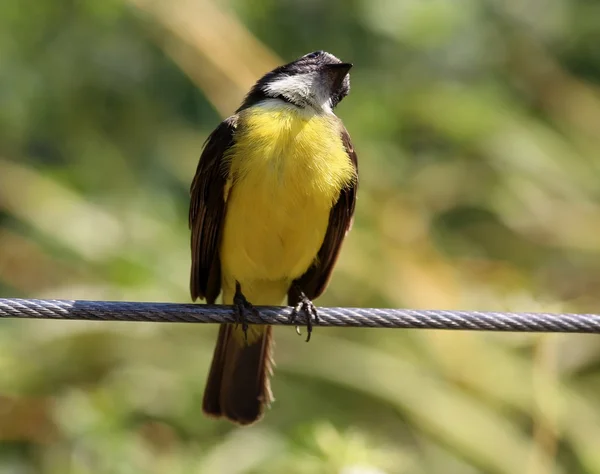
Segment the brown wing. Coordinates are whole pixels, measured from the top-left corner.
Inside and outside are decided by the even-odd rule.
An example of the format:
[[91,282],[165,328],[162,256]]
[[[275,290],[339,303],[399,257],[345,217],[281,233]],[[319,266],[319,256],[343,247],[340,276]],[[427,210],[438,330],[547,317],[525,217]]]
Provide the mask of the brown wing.
[[225,210],[224,192],[228,172],[222,156],[233,143],[233,134],[237,125],[237,116],[233,115],[221,123],[208,138],[204,146],[190,191],[191,197],[189,215],[189,224],[192,232],[191,239],[192,263],[190,285],[192,300],[205,297],[208,303],[214,303],[220,291],[221,281],[219,251],[219,246]]
[[296,305],[299,297],[295,289],[300,288],[309,299],[313,300],[322,294],[328,283],[345,237],[352,225],[358,182],[358,167],[357,156],[355,152],[348,132],[343,127],[341,137],[347,153],[355,168],[357,179],[340,193],[338,200],[330,212],[329,223],[325,238],[314,263],[305,274],[295,281],[288,293],[288,305]]

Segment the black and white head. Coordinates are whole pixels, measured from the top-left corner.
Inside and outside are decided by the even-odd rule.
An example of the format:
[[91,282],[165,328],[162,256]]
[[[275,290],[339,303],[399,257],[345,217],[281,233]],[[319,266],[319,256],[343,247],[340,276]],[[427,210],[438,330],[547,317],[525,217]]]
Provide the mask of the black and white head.
[[312,109],[317,113],[331,113],[333,109],[349,92],[350,87],[349,74],[352,64],[343,62],[333,55],[324,51],[314,51],[294,61],[279,67],[263,76],[253,87],[247,96],[240,110],[269,99],[278,99],[304,109]]

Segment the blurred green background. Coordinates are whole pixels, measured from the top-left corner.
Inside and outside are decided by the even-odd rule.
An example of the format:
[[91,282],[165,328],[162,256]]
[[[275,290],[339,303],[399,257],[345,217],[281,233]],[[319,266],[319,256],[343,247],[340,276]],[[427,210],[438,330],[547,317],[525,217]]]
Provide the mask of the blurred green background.
[[[234,110],[253,81],[276,65],[320,48],[354,63],[351,94],[338,108],[359,153],[361,182],[355,222],[322,305],[533,311],[600,312],[600,3],[587,0],[360,0],[344,1],[78,0],[0,2],[0,296],[188,302],[189,236],[187,225],[188,191],[204,139],[218,122]],[[600,473],[600,345],[596,337],[318,328],[309,345],[290,328],[276,328],[275,404],[261,423],[244,429],[204,418],[200,404],[216,332],[213,325],[0,321],[0,472],[13,474],[246,473],[527,473]]]

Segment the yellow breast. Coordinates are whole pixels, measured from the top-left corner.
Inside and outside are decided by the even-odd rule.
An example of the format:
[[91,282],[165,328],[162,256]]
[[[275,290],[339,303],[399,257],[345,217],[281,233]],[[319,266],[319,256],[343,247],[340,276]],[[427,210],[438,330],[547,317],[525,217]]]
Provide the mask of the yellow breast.
[[226,197],[227,203],[223,238],[221,246],[221,262],[224,276],[243,282],[254,280],[292,280],[302,275],[314,261],[326,233],[330,210],[337,200],[341,190],[356,179],[355,170],[345,150],[340,137],[340,121],[333,115],[310,115],[286,105],[254,107],[241,112],[233,145],[225,159],[230,161],[230,177]]

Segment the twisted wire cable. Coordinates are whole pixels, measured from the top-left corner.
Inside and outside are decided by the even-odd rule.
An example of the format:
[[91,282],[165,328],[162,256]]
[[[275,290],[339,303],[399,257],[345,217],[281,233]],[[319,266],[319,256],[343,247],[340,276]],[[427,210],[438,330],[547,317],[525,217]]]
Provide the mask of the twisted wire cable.
[[[450,310],[395,309],[371,308],[318,307],[319,326],[386,328],[408,328],[494,331],[586,333],[600,333],[600,315],[596,314],[509,312],[493,312]],[[36,299],[0,298],[0,318],[19,318],[102,321],[173,322],[200,323],[235,323],[236,319],[231,306],[217,305],[74,300],[44,300]],[[257,306],[258,315],[247,312],[247,322],[256,324],[290,325],[291,307]],[[306,317],[301,311],[293,325],[306,325]]]

